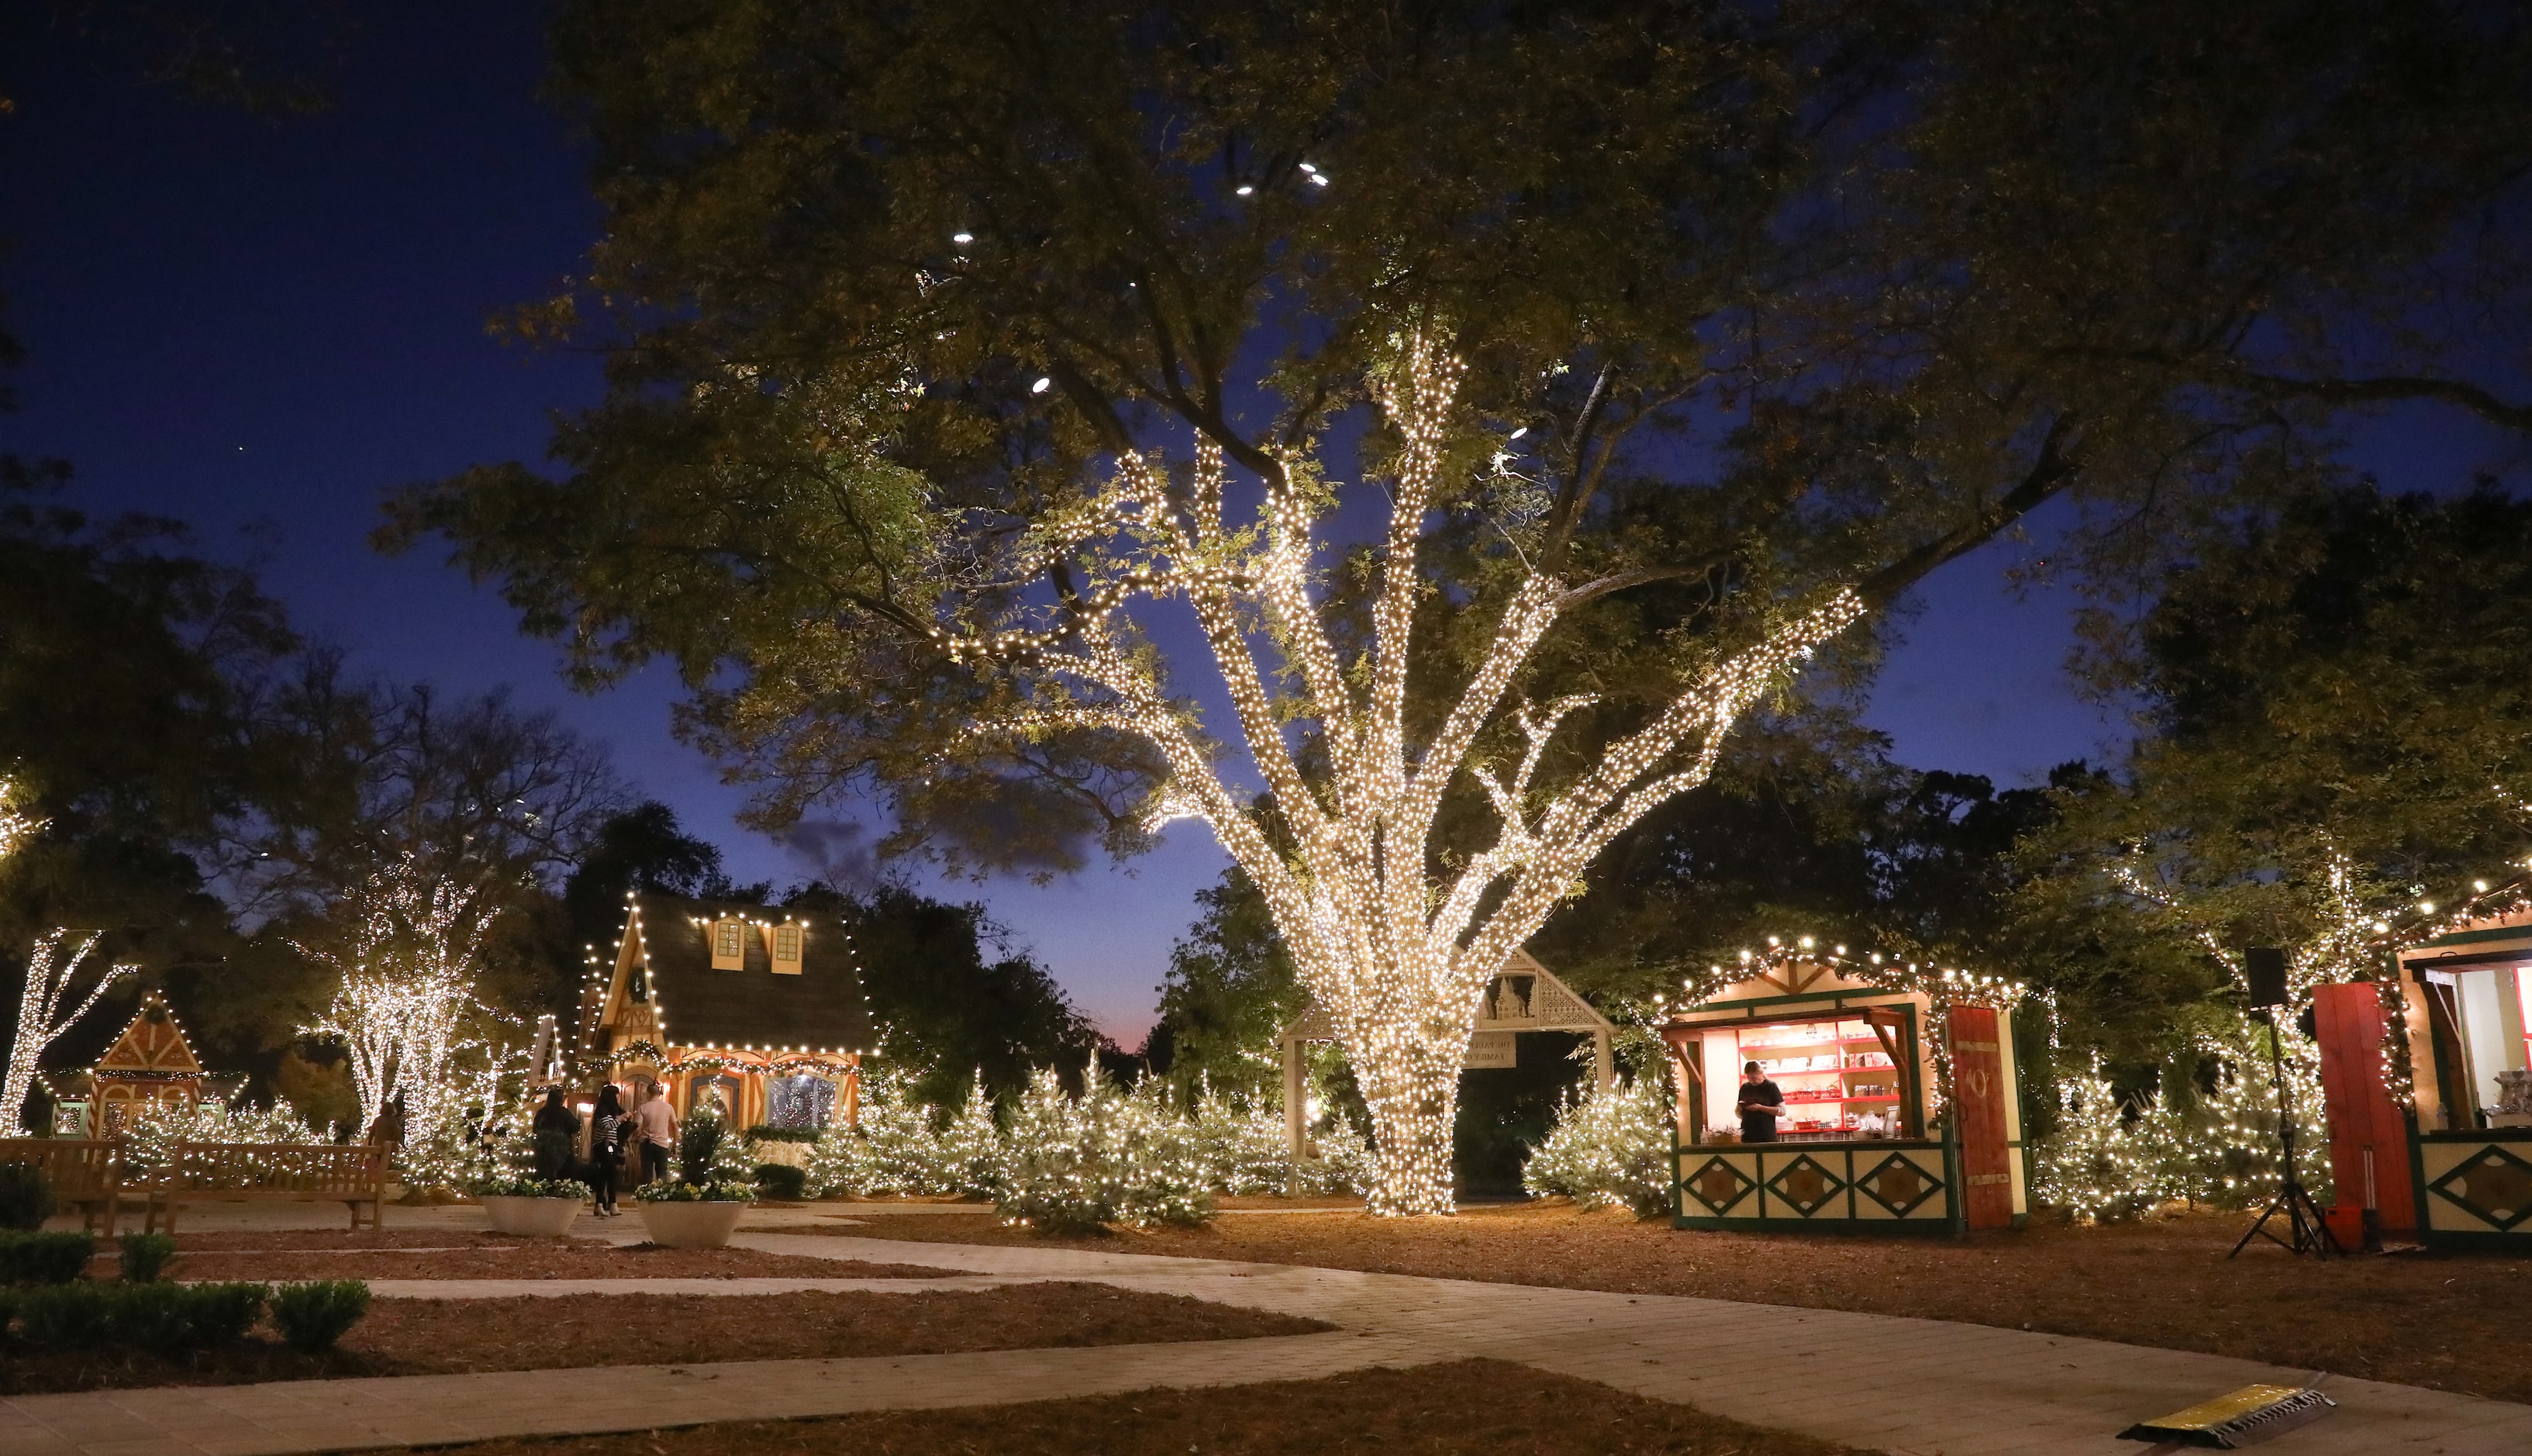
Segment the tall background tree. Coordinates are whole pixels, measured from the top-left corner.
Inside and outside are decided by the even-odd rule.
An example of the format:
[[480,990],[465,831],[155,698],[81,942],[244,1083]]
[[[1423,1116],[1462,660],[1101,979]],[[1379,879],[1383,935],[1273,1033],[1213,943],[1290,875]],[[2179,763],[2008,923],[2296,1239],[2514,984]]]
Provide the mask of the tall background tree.
[[[561,478],[491,466],[401,500],[390,544],[440,531],[596,683],[664,655],[688,676],[690,732],[763,785],[767,823],[835,791],[872,791],[893,812],[896,849],[1045,868],[1146,845],[1156,815],[1198,812],[1258,883],[1311,991],[1335,1008],[1375,1115],[1381,1209],[1440,1210],[1459,1048],[1487,973],[1553,909],[1606,840],[1705,777],[1728,730],[1812,647],[2056,498],[2074,502],[2066,562],[2133,571],[2203,528],[2302,489],[2350,407],[2428,398],[2519,428],[2522,414],[2467,369],[2521,320],[2520,234],[2503,226],[2529,151],[2523,18],[2425,4],[1773,6],[1688,4],[1451,9],[793,1],[716,14],[673,3],[573,6],[558,27],[558,89],[590,122],[608,231],[578,287],[518,320],[526,333],[604,341],[615,364],[610,398],[557,433]],[[1230,695],[1238,747],[1294,835],[1275,844],[1198,728],[1189,668],[1210,658]],[[2451,289],[2487,302],[2467,317],[2428,307]]]

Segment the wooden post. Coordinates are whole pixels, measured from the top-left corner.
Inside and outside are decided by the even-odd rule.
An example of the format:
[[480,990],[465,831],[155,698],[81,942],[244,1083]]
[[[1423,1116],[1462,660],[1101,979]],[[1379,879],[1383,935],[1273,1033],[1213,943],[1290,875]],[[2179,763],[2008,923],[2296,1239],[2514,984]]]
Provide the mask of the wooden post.
[[1605,1091],[1614,1084],[1616,1077],[1611,1034],[1606,1030],[1596,1030],[1592,1033],[1593,1039],[1594,1062],[1598,1086]]
[[843,1125],[848,1128],[857,1128],[860,1087],[859,1072],[860,1062],[859,1053],[848,1053],[846,1057],[846,1070],[839,1089],[840,1113]]

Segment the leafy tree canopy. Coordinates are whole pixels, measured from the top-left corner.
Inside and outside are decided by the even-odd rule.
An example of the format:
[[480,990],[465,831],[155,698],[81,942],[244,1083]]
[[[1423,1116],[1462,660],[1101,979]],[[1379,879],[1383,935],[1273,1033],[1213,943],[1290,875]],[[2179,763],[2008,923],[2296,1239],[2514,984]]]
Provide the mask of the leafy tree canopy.
[[2125,632],[2098,631],[2094,679],[2141,698],[2146,730],[2120,780],[2092,780],[2061,795],[2062,822],[2023,846],[2023,915],[2076,980],[2087,963],[2105,976],[2147,975],[2177,1001],[2230,989],[2230,977],[2210,958],[2202,933],[2228,947],[2304,944],[2344,911],[2331,883],[2339,866],[2354,903],[2397,904],[2522,861],[2532,790],[2532,702],[2518,667],[2532,644],[2532,506],[2485,486],[2456,496],[2389,495],[2363,484],[2308,495],[2272,520],[2246,523],[2164,579],[2156,605]]
[[[2215,513],[2276,497],[2313,474],[2342,409],[2417,397],[2527,424],[2462,367],[2522,314],[2520,231],[2503,226],[2532,147],[2520,15],[2425,3],[1562,4],[1486,8],[782,0],[733,7],[652,0],[567,6],[557,29],[557,90],[589,124],[608,232],[566,294],[515,320],[524,336],[604,343],[613,362],[609,400],[557,432],[560,478],[495,465],[402,497],[387,542],[441,532],[595,682],[666,655],[694,687],[686,730],[759,779],[769,821],[848,786],[891,801],[904,848],[1044,867],[1076,863],[1086,838],[1138,848],[1160,769],[1126,735],[1068,729],[988,752],[970,725],[1046,687],[945,659],[934,631],[1065,616],[1119,565],[1096,551],[1040,551],[1122,450],[1197,437],[1241,480],[1344,504],[1320,455],[1354,442],[1376,472],[1400,445],[1359,414],[1410,325],[1440,330],[1467,369],[1434,535],[1418,700],[1440,705],[1493,636],[1493,612],[1532,565],[1584,585],[1526,685],[1602,694],[1580,736],[1603,744],[1662,704],[1702,651],[1824,581],[1859,583],[1878,601],[2061,495],[2087,506],[2074,559],[2133,565]],[[1337,602],[1367,586],[1337,554],[1324,587]],[[1181,470],[1168,488],[1186,506],[1208,488]]]
[[857,898],[815,884],[792,894],[783,903],[834,912],[850,925],[875,1021],[885,1032],[884,1054],[915,1075],[912,1086],[918,1099],[939,1107],[960,1106],[977,1072],[997,1098],[1017,1096],[1035,1068],[1054,1066],[1074,1078],[1104,1038],[1068,1002],[1046,968],[1010,946],[979,905],[948,903],[893,885]]

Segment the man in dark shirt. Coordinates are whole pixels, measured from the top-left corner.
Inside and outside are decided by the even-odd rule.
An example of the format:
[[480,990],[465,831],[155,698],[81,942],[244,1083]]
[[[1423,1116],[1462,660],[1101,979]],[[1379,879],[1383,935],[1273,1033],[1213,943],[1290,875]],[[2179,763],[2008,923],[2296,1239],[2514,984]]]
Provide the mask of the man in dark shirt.
[[1757,1061],[1745,1063],[1743,1085],[1739,1088],[1738,1101],[1742,1139],[1746,1142],[1769,1142],[1777,1139],[1777,1120],[1782,1115],[1783,1096],[1776,1083],[1764,1077]]

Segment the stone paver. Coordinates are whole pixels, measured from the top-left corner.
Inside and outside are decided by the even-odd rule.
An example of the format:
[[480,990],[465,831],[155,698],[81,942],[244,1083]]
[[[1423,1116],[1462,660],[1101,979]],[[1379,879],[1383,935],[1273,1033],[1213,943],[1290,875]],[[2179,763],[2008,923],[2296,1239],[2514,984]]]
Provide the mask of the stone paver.
[[[748,1294],[807,1288],[909,1290],[992,1287],[1024,1280],[1086,1280],[1324,1319],[1340,1333],[1222,1342],[853,1360],[749,1362],[662,1368],[630,1377],[664,1394],[635,1417],[553,1399],[552,1371],[94,1393],[0,1399],[0,1456],[240,1456],[902,1408],[1024,1401],[1150,1388],[1310,1378],[1373,1365],[1413,1365],[1480,1356],[1507,1359],[1745,1421],[1905,1456],[2140,1456],[2150,1448],[2114,1439],[2124,1426],[2251,1382],[2311,1383],[2314,1374],[2224,1358],[1968,1324],[1784,1307],[1060,1249],[922,1244],[920,1262],[965,1274],[940,1279],[495,1280],[374,1282],[381,1297],[472,1298],[616,1292]],[[2321,1383],[2340,1408],[2322,1422],[2265,1444],[2278,1456],[2372,1456],[2376,1453],[2516,1456],[2532,1451],[2532,1407],[2331,1376]],[[734,1242],[768,1252],[890,1263],[910,1256],[902,1241],[749,1232]],[[477,1227],[452,1210],[431,1210],[431,1226]],[[591,1230],[621,1243],[638,1241],[637,1225]]]

